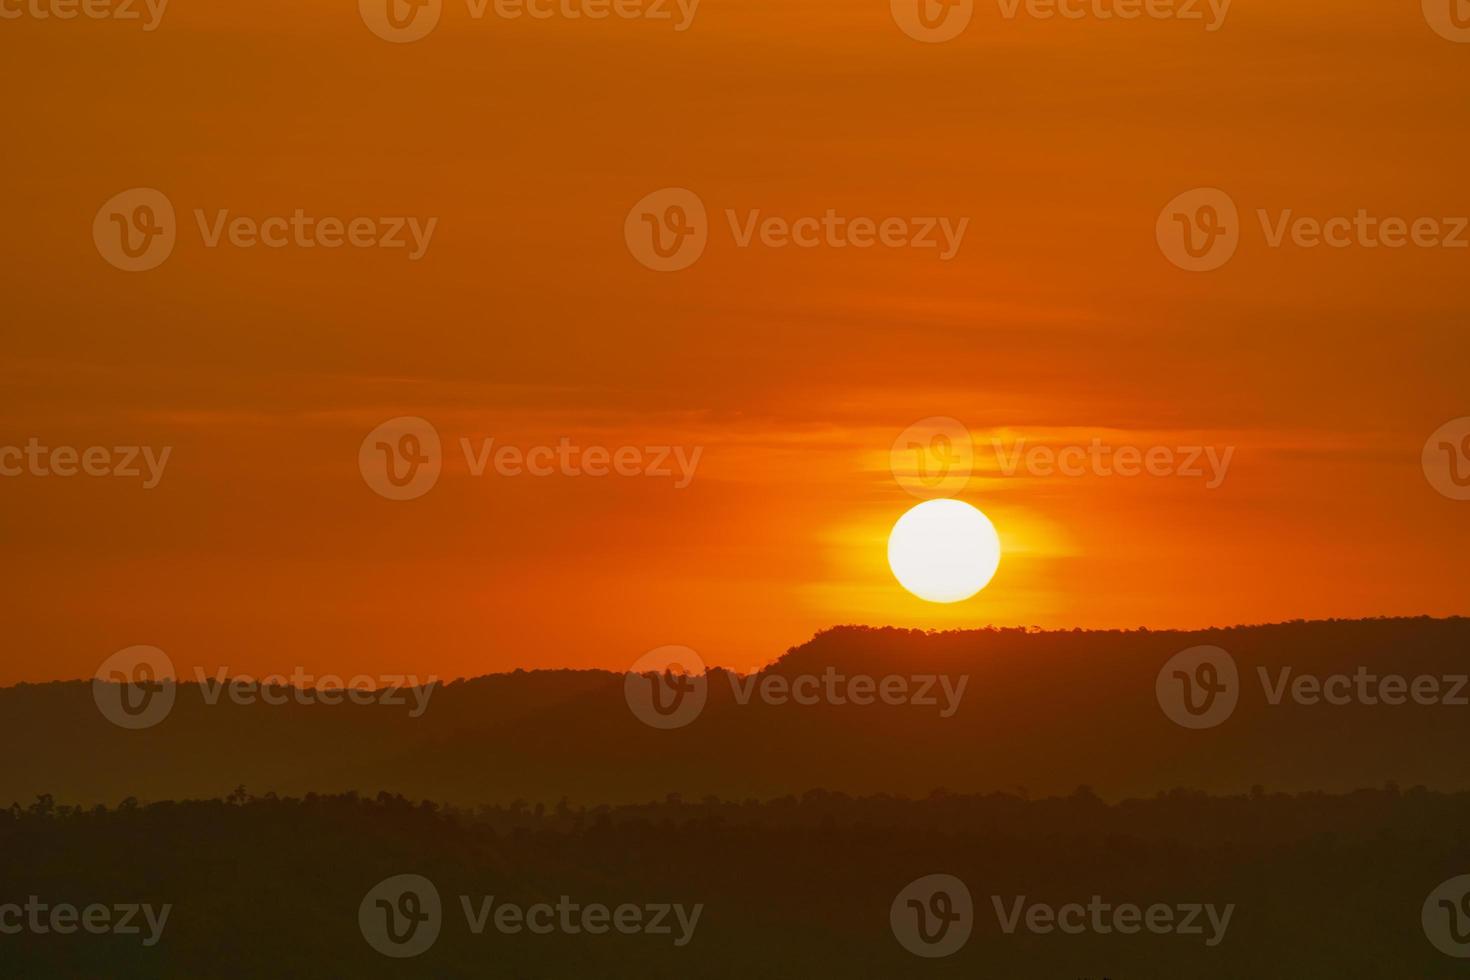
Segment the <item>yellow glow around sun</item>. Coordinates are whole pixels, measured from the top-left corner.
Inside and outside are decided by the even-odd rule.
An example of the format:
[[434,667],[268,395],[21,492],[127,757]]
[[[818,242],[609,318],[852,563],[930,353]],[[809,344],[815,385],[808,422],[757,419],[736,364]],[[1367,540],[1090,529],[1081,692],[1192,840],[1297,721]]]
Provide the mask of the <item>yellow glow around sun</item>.
[[968,599],[986,586],[997,570],[1001,555],[1000,541],[995,528],[983,513],[969,504],[954,499],[935,499],[916,505],[899,518],[889,535],[888,554],[890,568],[901,586],[920,598],[935,603],[952,603]]

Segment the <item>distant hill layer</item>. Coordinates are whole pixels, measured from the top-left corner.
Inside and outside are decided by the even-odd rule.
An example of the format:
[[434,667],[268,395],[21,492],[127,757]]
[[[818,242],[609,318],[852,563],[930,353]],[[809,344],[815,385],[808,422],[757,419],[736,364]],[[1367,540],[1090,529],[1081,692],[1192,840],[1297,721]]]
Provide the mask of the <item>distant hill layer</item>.
[[[770,798],[818,787],[852,794],[1017,791],[1052,796],[1086,784],[1107,800],[1184,786],[1213,792],[1347,790],[1394,782],[1449,791],[1470,789],[1460,750],[1470,732],[1470,618],[1296,622],[1196,631],[923,631],[846,627],[825,631],[749,678],[712,669],[700,711],[693,692],[668,716],[647,708],[655,690],[666,708],[677,703],[665,682],[602,671],[519,671],[434,686],[417,717],[411,693],[398,704],[325,704],[313,695],[242,704],[192,682],[178,685],[171,710],[152,727],[127,731],[105,718],[88,681],[25,685],[0,690],[0,737],[9,750],[0,774],[0,802],[27,801],[44,792],[74,803],[223,796],[242,784],[255,793],[388,792],[465,804],[528,801],[637,802],[679,793],[685,797]],[[1219,647],[1220,653],[1175,656],[1197,646]],[[1207,724],[1191,729],[1171,719],[1169,712]]]

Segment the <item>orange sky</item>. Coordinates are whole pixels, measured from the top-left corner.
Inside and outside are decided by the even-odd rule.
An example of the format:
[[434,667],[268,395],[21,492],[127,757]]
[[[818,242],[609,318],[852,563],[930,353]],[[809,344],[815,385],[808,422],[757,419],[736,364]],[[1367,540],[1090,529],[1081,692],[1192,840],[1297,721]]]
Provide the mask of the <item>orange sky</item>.
[[[182,664],[250,671],[480,673],[522,666],[624,666],[662,644],[690,645],[712,662],[750,668],[832,624],[1198,626],[1304,617],[1464,613],[1470,506],[1435,493],[1419,465],[1428,434],[1470,411],[1466,286],[1470,249],[1270,248],[1255,214],[1470,216],[1466,166],[1470,48],[1431,33],[1416,4],[1235,1],[1220,31],[1176,21],[1008,20],[986,2],[955,41],[922,45],[899,32],[885,3],[703,1],[689,31],[645,21],[473,20],[457,0],[423,41],[391,45],[368,33],[351,3],[195,4],[173,0],[155,32],[115,22],[6,20],[0,38],[13,77],[2,171],[11,194],[0,230],[6,342],[0,444],[173,446],[157,489],[119,478],[0,477],[0,521],[10,573],[0,683],[86,676],[118,648],[153,643]],[[959,495],[990,514],[1008,551],[990,588],[956,607],[925,604],[899,589],[883,560],[886,529],[914,500],[889,473],[888,448],[908,425],[932,415],[960,419],[974,436],[976,473]],[[470,476],[457,439],[703,448],[695,479]],[[192,211],[263,216],[437,217],[431,248],[416,262],[399,250],[205,247]],[[948,262],[931,250],[736,247],[724,210],[794,217],[968,217],[962,249]],[[991,438],[1035,443],[1235,447],[1227,479],[1004,476]],[[372,493],[357,468],[358,444],[385,418],[426,417],[446,441],[444,475],[420,500],[393,503]],[[179,213],[178,246],[157,270],[124,274],[102,260],[90,234],[95,213],[114,193],[138,186],[161,189]],[[680,273],[646,270],[624,245],[624,217],[641,196],[670,185],[694,190],[711,214],[707,251]],[[1154,240],[1163,204],[1196,186],[1226,189],[1242,214],[1239,252],[1208,274],[1175,269]]]

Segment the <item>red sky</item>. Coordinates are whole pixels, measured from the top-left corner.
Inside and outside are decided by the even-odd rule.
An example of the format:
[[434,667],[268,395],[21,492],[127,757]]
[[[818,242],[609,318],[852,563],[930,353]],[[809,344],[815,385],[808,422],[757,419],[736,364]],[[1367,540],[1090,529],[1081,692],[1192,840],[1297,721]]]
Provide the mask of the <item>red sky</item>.
[[[1470,505],[1435,492],[1420,465],[1424,442],[1445,421],[1469,415],[1466,248],[1271,247],[1259,216],[1470,216],[1465,170],[1470,47],[1433,34],[1416,5],[1235,2],[1219,31],[1173,20],[1008,20],[986,3],[955,41],[923,45],[898,31],[886,4],[703,1],[687,32],[645,21],[473,20],[456,0],[423,41],[390,45],[369,33],[350,4],[187,5],[177,0],[153,33],[113,22],[12,20],[1,44],[22,85],[9,100],[0,286],[6,302],[0,445],[173,447],[157,488],[124,478],[0,477],[0,526],[11,571],[0,683],[86,676],[112,651],[140,642],[164,648],[178,664],[247,671],[481,673],[523,666],[626,666],[648,648],[679,643],[735,668],[763,663],[827,625],[1203,626],[1304,617],[1463,613]],[[887,456],[900,431],[931,415],[959,419],[975,440],[976,472],[958,494],[993,518],[1007,553],[991,586],[969,602],[939,607],[904,594],[884,565],[886,529],[915,499],[894,482]],[[415,262],[398,249],[207,248],[193,213],[265,216],[436,217],[430,248]],[[460,437],[500,444],[700,447],[694,479],[471,476]],[[724,212],[798,218],[831,210],[848,217],[967,217],[961,249],[738,247]],[[1003,475],[993,439],[1007,444],[1234,447],[1226,478]],[[364,483],[356,453],[371,428],[397,415],[428,418],[447,448],[439,484],[416,501],[386,501]],[[624,242],[624,218],[641,197],[666,186],[692,189],[709,211],[709,247],[689,269],[661,274],[639,265]],[[175,252],[156,270],[126,274],[101,258],[90,230],[103,202],[133,186],[162,190],[179,215]],[[1239,251],[1212,273],[1176,269],[1154,239],[1159,210],[1179,192],[1220,187],[1240,209]]]

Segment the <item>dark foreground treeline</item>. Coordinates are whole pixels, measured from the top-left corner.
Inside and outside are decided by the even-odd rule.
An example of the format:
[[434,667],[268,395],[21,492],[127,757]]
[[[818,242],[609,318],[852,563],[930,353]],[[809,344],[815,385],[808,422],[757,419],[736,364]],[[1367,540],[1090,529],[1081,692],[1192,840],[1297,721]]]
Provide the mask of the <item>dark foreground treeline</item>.
[[[680,801],[601,807],[509,805],[459,809],[387,796],[252,797],[92,808],[59,807],[47,797],[0,813],[0,928],[5,903],[168,904],[172,909],[156,944],[146,948],[143,935],[0,933],[0,977],[301,977],[681,977],[1296,978],[1432,978],[1464,975],[1466,961],[1446,957],[1427,940],[1420,909],[1439,883],[1470,870],[1470,795],[1390,788],[1346,794],[1210,796],[1182,791],[1110,805],[1083,789],[1067,797],[1033,800],[1010,795],[853,798],[821,791],[766,802]],[[1204,935],[1003,932],[991,898],[1059,906],[1075,902],[1234,906],[1229,926],[1212,947]],[[542,902],[703,906],[684,946],[671,934],[472,933],[459,897],[528,907]],[[903,948],[890,925],[890,905],[908,882],[939,872],[965,881],[974,899],[974,932],[964,948],[944,959],[922,959]],[[375,951],[364,936],[358,907],[378,882],[407,873],[432,881],[444,906],[439,937],[421,956],[397,960]]]

